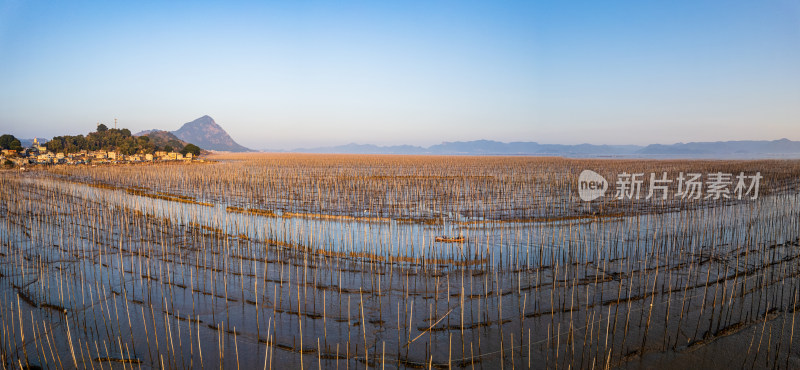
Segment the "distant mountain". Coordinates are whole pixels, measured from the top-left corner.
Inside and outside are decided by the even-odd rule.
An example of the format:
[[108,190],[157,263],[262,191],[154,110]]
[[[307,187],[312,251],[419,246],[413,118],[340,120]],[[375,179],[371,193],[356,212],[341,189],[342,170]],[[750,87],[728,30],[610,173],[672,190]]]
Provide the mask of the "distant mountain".
[[236,143],[223,128],[216,123],[212,117],[205,115],[195,120],[187,123],[185,123],[180,129],[170,132],[156,129],[140,131],[134,136],[149,135],[155,132],[163,132],[172,135],[174,139],[177,139],[187,143],[191,143],[205,150],[240,152],[254,151]]
[[409,155],[416,154],[425,154],[426,149],[422,147],[409,145],[387,146],[380,146],[368,144],[358,144],[352,143],[347,145],[313,148],[304,148],[292,150],[292,152],[311,153],[321,153],[332,154],[336,153],[349,154],[405,154]]
[[17,138],[20,142],[20,143],[23,148],[27,148],[32,146],[33,139],[27,139]]
[[800,158],[800,141],[792,141],[785,138],[780,140],[766,141],[734,141],[700,142],[678,143],[670,145],[651,144],[637,152],[639,155],[665,157],[679,157],[684,158],[688,157],[737,158]]
[[380,154],[436,155],[544,155],[567,156],[593,156],[630,155],[643,148],[642,146],[628,145],[617,146],[584,144],[578,145],[564,145],[540,144],[533,142],[513,142],[509,143],[487,140],[477,140],[462,142],[446,142],[428,147],[414,146],[410,145],[382,146],[355,143],[339,146],[312,148],[304,148],[292,150],[292,152],[315,153]]
[[708,158],[731,159],[776,158],[800,158],[800,141],[791,141],[787,139],[770,141],[737,141],[680,143],[668,145],[654,144],[646,146],[630,145],[604,145],[582,144],[574,145],[552,144],[541,144],[534,142],[512,142],[508,143],[488,140],[446,142],[428,147],[406,145],[386,146],[353,143],[339,146],[294,149],[289,152],[316,153],[384,154],[439,155],[524,155],[578,157],[664,158]]
[[192,143],[204,149],[219,151],[242,152],[247,152],[252,150],[242,146],[235,142],[222,127],[217,124],[211,117],[206,115],[193,121],[184,124],[180,129],[172,132],[176,137],[184,141]]
[[[21,146],[24,148],[32,147],[34,139],[24,139],[18,138],[20,141]],[[39,143],[43,145],[44,144],[48,141],[50,141],[48,139],[38,138]]]
[[546,155],[569,156],[581,156],[590,155],[594,156],[609,155],[631,155],[643,147],[632,145],[599,145],[585,144],[573,145],[551,144],[541,144],[534,142],[514,142],[506,143],[488,140],[478,140],[463,142],[447,142],[429,147],[428,152],[432,154],[465,155]]

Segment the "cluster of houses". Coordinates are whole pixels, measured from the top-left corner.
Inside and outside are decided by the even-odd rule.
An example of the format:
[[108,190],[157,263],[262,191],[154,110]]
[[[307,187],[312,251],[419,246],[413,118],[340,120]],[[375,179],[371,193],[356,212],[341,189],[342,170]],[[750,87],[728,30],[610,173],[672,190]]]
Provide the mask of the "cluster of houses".
[[35,138],[33,144],[30,148],[24,148],[20,151],[5,149],[0,153],[0,164],[10,161],[20,168],[31,165],[75,164],[112,164],[133,163],[163,161],[191,161],[194,159],[192,153],[183,154],[175,152],[157,151],[152,154],[141,154],[127,155],[114,151],[90,151],[84,150],[74,153],[53,153],[39,143]]

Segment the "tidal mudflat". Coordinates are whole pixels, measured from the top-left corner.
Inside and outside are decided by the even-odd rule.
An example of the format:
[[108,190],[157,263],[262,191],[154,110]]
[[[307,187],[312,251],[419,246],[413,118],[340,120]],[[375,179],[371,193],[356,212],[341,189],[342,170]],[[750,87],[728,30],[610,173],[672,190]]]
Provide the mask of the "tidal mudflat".
[[[795,313],[800,304],[800,198],[800,161],[639,161],[512,157],[452,157],[247,154],[222,156],[214,163],[140,166],[63,166],[23,173],[0,173],[0,364],[7,368],[342,368],[680,368],[692,363],[723,367],[798,368]],[[578,175],[588,168],[611,180],[625,173],[656,173],[675,180],[683,173],[761,174],[758,197],[735,198],[733,180],[729,197],[688,199],[676,197],[678,182],[669,182],[670,196],[622,200],[610,193],[589,203],[577,197]]]

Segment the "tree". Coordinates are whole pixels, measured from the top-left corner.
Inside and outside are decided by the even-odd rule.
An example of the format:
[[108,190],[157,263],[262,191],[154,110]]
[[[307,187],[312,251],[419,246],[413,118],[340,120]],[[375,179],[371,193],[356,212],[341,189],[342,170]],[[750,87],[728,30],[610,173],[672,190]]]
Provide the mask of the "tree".
[[64,147],[63,142],[64,138],[58,136],[56,137],[55,137],[51,140],[47,142],[45,146],[49,151],[57,153],[62,151]]
[[1,136],[0,137],[0,149],[9,149],[8,147],[12,140],[16,140],[16,139],[13,135],[5,134]]
[[6,159],[3,164],[4,167],[7,168],[13,168],[15,164],[10,160]]
[[193,144],[189,143],[181,150],[181,154],[185,155],[184,156],[188,153],[192,153],[194,157],[195,156],[198,156],[200,154],[201,148]]
[[164,147],[164,151],[168,152],[172,152],[173,151],[173,147],[169,145],[167,145]]
[[88,148],[87,142],[83,135],[79,135],[75,136],[64,136],[65,141],[64,150],[67,153],[74,153]]
[[5,135],[0,136],[0,149],[7,149],[20,151],[22,149],[20,141],[12,135],[8,134],[3,134]]
[[118,147],[121,152],[126,155],[132,155],[138,152],[139,148],[136,139],[132,137],[129,137],[123,141]]
[[[140,153],[152,153],[156,146],[149,137],[145,136],[139,137],[132,136],[130,130],[125,128],[119,129],[110,129],[102,124],[98,124],[97,131],[91,132],[85,136],[81,135],[73,136],[68,135],[55,137],[44,145],[49,151],[58,153],[62,152],[66,154],[78,152],[83,150],[94,151],[92,150],[118,151],[124,154],[129,155]],[[0,138],[0,149],[11,149],[22,150],[19,140],[11,135],[2,135]],[[178,140],[172,140],[169,144],[172,146],[167,150],[172,151],[172,148],[180,149],[184,146]]]

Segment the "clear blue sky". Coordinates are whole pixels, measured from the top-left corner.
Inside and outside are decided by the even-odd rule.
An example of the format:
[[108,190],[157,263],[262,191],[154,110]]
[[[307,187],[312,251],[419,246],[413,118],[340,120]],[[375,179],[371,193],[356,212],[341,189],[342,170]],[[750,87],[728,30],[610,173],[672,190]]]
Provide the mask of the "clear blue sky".
[[287,148],[356,143],[431,145],[443,141],[486,139],[548,143],[638,144],[714,140],[800,138],[800,2],[796,0],[555,1],[506,2],[502,1],[375,1],[190,2],[164,1],[101,2],[0,0],[0,130],[24,138],[84,133],[93,130],[97,121],[113,125],[114,118],[133,131],[152,128],[171,129],[208,113],[240,143],[251,148]]

